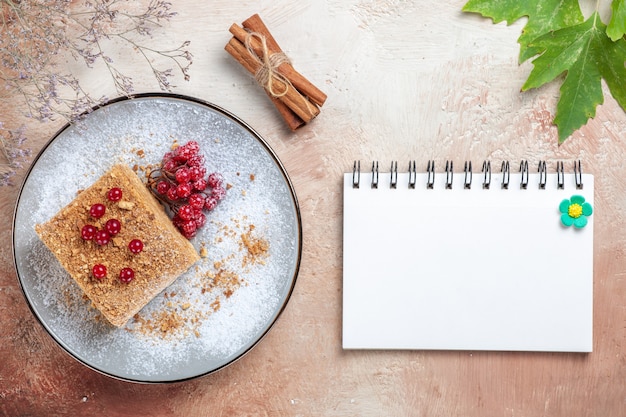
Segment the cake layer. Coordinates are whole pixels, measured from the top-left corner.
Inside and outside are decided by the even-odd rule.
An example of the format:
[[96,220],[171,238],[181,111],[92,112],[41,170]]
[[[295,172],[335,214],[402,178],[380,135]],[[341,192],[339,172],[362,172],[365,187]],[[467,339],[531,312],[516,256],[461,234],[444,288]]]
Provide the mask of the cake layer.
[[[156,296],[199,259],[198,254],[191,243],[178,232],[160,204],[145,186],[135,172],[125,165],[115,165],[87,189],[80,192],[77,197],[47,222],[34,226],[37,234],[105,318],[115,326],[122,326]],[[105,223],[111,219],[119,220],[121,227],[119,233],[113,236],[107,244],[99,245],[95,239],[85,240],[81,234],[82,227],[88,224],[95,226],[99,230],[106,230]],[[90,207],[99,203],[105,206],[105,214],[98,219],[90,215]],[[120,281],[120,270],[130,267],[134,272],[134,278],[129,282]],[[93,273],[93,265],[105,265],[107,272],[106,277],[97,280]],[[112,188],[122,189],[122,198],[118,201],[110,201],[106,196]],[[140,253],[133,253],[128,246],[133,239],[139,239],[144,245]]]

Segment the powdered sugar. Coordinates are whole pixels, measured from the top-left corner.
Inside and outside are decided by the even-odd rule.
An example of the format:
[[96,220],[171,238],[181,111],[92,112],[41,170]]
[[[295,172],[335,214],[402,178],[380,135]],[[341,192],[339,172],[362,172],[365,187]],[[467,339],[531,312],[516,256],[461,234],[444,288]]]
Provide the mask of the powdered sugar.
[[[149,97],[118,102],[93,112],[81,125],[65,129],[38,157],[21,193],[15,224],[15,249],[19,275],[29,302],[44,325],[61,345],[83,362],[106,373],[129,380],[160,381],[185,379],[220,368],[249,350],[270,327],[288,299],[297,273],[300,255],[300,227],[297,206],[285,173],[263,142],[244,126],[219,110],[193,102],[171,97]],[[32,226],[46,221],[115,163],[122,162],[138,168],[157,163],[176,139],[181,143],[197,139],[205,156],[208,170],[220,172],[229,188],[226,198],[209,216],[207,224],[191,242],[206,256],[140,312],[139,317],[122,329],[112,328],[84,298],[80,290],[36,236]],[[268,243],[266,256],[253,262],[245,261],[246,249],[240,240],[248,232]]]

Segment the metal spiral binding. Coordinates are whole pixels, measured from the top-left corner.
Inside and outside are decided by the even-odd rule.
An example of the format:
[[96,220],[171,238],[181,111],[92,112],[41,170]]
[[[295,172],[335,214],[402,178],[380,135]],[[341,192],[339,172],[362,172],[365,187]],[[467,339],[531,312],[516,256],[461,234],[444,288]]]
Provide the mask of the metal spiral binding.
[[482,171],[484,174],[483,185],[483,189],[488,189],[490,188],[491,178],[491,162],[487,160],[483,162]]
[[510,180],[510,165],[508,161],[503,161],[501,168],[502,175],[502,179],[501,188],[504,189],[508,189],[509,184]]
[[472,177],[472,165],[471,161],[465,161],[464,168],[465,177],[464,180],[464,189],[471,189]]
[[[539,161],[537,171],[539,175],[538,184],[539,189],[545,190],[547,185],[548,170],[546,161]],[[483,180],[482,189],[490,189],[492,178],[491,161],[485,160],[482,165]],[[436,173],[434,160],[429,160],[427,166],[427,174],[426,189],[434,189]],[[529,169],[527,160],[521,160],[520,165],[521,178],[520,183],[520,189],[527,189],[529,181]],[[510,161],[503,161],[501,167],[502,178],[501,183],[501,189],[508,189],[510,182]],[[472,162],[468,160],[464,164],[464,189],[471,189],[473,179]],[[408,175],[408,185],[409,189],[415,189],[417,180],[416,162],[412,159],[409,163]],[[574,162],[575,189],[583,189],[583,174],[580,160]],[[556,165],[557,189],[565,189],[564,163],[557,160]],[[445,167],[446,182],[445,189],[453,189],[453,160],[447,160]],[[371,189],[377,189],[379,185],[379,161],[372,161]],[[392,161],[390,171],[390,189],[396,189],[398,182],[398,166],[397,161]],[[360,161],[355,160],[353,165],[352,182],[352,188],[360,188]]]
[[354,161],[353,173],[353,177],[352,181],[353,185],[353,188],[359,188],[360,180],[360,161]]
[[558,161],[557,164],[556,168],[557,176],[557,189],[564,189],[564,165],[562,161]]
[[428,161],[427,170],[427,183],[426,185],[427,189],[433,189],[434,187],[435,173],[435,164],[434,160],[430,160]]
[[451,161],[446,161],[446,165],[445,169],[446,173],[446,179],[445,188],[448,189],[452,189],[453,181],[453,162]]
[[390,174],[391,172],[390,179],[390,188],[395,189],[397,188],[397,161],[392,161],[391,165]]
[[539,189],[545,189],[546,184],[547,180],[547,169],[546,162],[544,161],[540,161],[538,166],[539,178]]
[[575,161],[574,166],[575,179],[576,185],[576,189],[583,189],[582,175],[581,162],[579,159],[576,164],[576,162]]
[[378,187],[378,179],[379,175],[378,174],[378,162],[376,161],[372,163],[372,173],[371,188],[373,189],[377,189]]
[[414,160],[409,162],[409,188],[414,189],[415,187],[417,174],[416,169],[416,164]]
[[523,189],[527,189],[528,183],[528,177],[529,173],[528,162],[524,160],[520,162],[520,167],[521,177],[520,188]]

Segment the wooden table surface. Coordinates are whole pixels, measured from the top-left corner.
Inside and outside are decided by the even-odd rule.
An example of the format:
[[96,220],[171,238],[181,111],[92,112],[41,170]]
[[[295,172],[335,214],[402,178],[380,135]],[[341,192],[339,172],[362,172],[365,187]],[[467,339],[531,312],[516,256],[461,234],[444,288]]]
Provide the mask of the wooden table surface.
[[[442,2],[354,0],[252,2],[173,0],[173,8],[179,14],[155,34],[151,42],[174,45],[188,39],[194,58],[188,83],[178,77],[174,91],[210,101],[240,116],[264,137],[282,160],[293,182],[300,202],[304,234],[301,270],[290,303],[266,338],[241,360],[214,374],[182,383],[149,385],[121,382],[88,369],[66,354],[35,320],[21,292],[13,266],[11,242],[12,215],[23,171],[15,179],[17,185],[0,189],[0,345],[0,414],[10,416],[465,416],[487,417],[588,416],[616,417],[626,415],[626,219],[622,207],[626,206],[626,115],[608,93],[595,118],[559,147],[552,120],[558,95],[558,84],[520,94],[520,89],[532,66],[518,63],[518,38],[523,22],[508,26],[460,12],[464,0]],[[592,354],[446,351],[343,351],[341,347],[342,271],[342,173],[351,170],[353,160],[409,163],[408,159],[446,161],[484,160],[581,160],[585,171],[595,174],[594,339]],[[329,94],[319,118],[294,133],[287,129],[261,88],[223,49],[230,37],[228,27],[258,12],[299,71]],[[36,153],[63,122],[41,123],[23,118],[18,96],[0,96],[1,121],[28,124],[29,145]],[[137,83],[137,93],[158,89],[145,65],[128,53],[118,58]],[[116,95],[100,67],[89,71],[76,66],[77,75],[92,94]]]

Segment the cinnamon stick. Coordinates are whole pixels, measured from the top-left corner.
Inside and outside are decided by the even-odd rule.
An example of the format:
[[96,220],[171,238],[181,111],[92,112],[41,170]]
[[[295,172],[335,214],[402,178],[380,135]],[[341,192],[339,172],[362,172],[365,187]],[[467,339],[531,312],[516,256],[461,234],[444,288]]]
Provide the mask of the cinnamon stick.
[[[258,56],[262,56],[264,51],[260,40],[254,37],[248,37],[250,32],[259,33],[265,37],[266,41],[266,46],[271,54],[282,53],[282,51],[271,34],[258,15],[255,14],[242,24],[251,31],[249,32],[236,24],[231,25],[230,30],[231,34],[242,43],[245,44],[247,37],[251,47]],[[290,81],[295,88],[304,96],[317,105],[322,106],[326,100],[327,96],[307,79],[294,69],[292,65],[285,61],[277,67],[277,71]]]
[[[275,90],[286,93],[276,98],[282,102],[305,123],[309,122],[320,113],[319,108],[311,103],[294,88],[287,83],[276,79],[271,79],[272,85],[278,84]],[[250,72],[255,75],[262,65],[256,58],[252,56],[244,45],[235,38],[231,38],[225,48],[228,53]]]
[[[266,93],[291,130],[294,131],[306,123],[292,111],[287,105],[277,98],[273,97],[270,92],[264,89]],[[235,47],[229,42],[224,49],[232,56],[247,70],[252,73],[255,73],[254,65],[245,60],[243,56],[240,55],[240,49]]]
[[280,100],[270,95],[272,94],[267,91],[265,91],[291,130],[294,131],[306,123],[284,103]]

